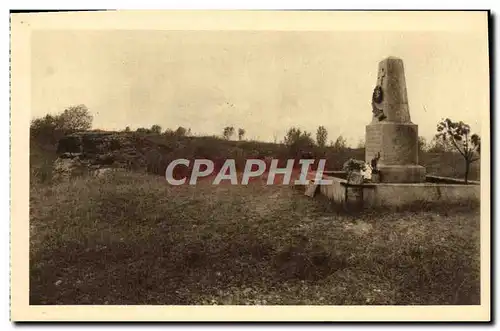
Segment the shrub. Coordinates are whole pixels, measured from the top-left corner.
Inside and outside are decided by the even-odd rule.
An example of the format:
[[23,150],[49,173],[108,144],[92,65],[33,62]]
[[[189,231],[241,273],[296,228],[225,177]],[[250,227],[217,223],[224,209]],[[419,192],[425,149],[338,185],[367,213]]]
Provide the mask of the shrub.
[[303,131],[299,128],[291,127],[284,138],[284,143],[288,148],[288,156],[295,158],[301,158],[303,154],[312,154],[314,150],[314,142],[309,132]]
[[57,143],[61,138],[70,133],[89,130],[92,126],[92,122],[93,118],[88,109],[85,105],[79,105],[75,106],[72,106],[66,109],[61,113],[57,115],[51,115],[47,114],[46,116],[32,120],[30,127],[30,135],[41,143],[53,144]]
[[161,134],[162,129],[160,125],[152,125],[151,129],[150,130],[151,133],[157,134]]

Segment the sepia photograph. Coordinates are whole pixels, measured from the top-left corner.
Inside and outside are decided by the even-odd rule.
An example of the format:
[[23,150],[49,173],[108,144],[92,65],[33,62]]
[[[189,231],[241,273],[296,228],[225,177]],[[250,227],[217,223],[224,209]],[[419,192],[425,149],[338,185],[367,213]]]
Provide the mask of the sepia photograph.
[[12,319],[17,320],[358,320],[415,320],[486,321],[490,318],[490,87],[489,11],[276,12],[216,11],[115,11],[11,14],[12,249]]

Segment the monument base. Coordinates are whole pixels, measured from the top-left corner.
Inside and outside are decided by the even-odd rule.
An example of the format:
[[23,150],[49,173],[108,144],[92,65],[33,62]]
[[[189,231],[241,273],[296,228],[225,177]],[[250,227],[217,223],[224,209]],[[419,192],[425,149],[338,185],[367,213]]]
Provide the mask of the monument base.
[[395,165],[418,165],[418,125],[411,123],[400,123],[383,121],[377,123],[366,125],[366,138],[365,161],[370,162],[380,152],[380,164]]
[[425,182],[426,176],[426,171],[425,167],[418,165],[379,165],[378,168],[380,172],[380,183],[420,183]]

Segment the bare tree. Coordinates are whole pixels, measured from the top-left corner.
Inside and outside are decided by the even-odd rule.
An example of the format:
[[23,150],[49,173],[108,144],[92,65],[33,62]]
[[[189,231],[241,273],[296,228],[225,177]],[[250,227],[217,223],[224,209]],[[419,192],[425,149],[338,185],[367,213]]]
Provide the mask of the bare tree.
[[468,182],[468,177],[471,164],[481,158],[479,157],[480,151],[480,137],[476,134],[471,134],[469,125],[461,121],[455,122],[448,118],[447,118],[438,123],[437,128],[438,133],[436,135],[437,138],[441,138],[445,141],[449,141],[464,158],[465,164],[465,173],[464,178],[466,185]]

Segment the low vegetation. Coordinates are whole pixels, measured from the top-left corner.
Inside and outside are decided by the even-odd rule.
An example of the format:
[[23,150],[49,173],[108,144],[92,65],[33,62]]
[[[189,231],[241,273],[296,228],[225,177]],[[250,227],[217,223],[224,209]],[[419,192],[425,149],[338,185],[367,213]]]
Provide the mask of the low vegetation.
[[[345,138],[341,135],[327,146],[328,133],[325,127],[319,126],[316,133],[316,141],[312,138],[312,134],[297,127],[293,127],[288,130],[281,143],[271,143],[244,139],[246,132],[243,128],[238,128],[238,141],[230,140],[236,131],[233,126],[224,127],[221,137],[213,136],[194,136],[190,128],[178,127],[175,131],[167,128],[163,133],[160,125],[152,125],[150,129],[140,127],[133,133],[129,126],[120,132],[109,132],[101,130],[88,131],[92,126],[93,117],[85,105],[76,105],[68,108],[58,115],[49,115],[33,120],[31,124],[31,174],[34,181],[50,182],[51,164],[57,156],[55,152],[61,149],[60,139],[72,133],[79,132],[86,134],[84,155],[90,150],[93,157],[97,153],[109,163],[122,167],[125,163],[130,170],[144,170],[148,172],[163,175],[168,163],[177,158],[193,159],[198,158],[205,158],[221,164],[228,158],[235,159],[237,168],[241,170],[248,158],[278,158],[284,164],[286,159],[311,158],[326,159],[326,170],[341,170],[344,163],[350,159],[364,160],[364,149],[362,142],[358,148],[348,148]],[[448,119],[438,124],[438,133],[431,143],[426,143],[425,139],[419,137],[419,163],[427,168],[427,173],[442,176],[479,180],[479,166],[478,157],[480,149],[480,137],[470,133],[470,127],[462,122],[454,122]],[[98,136],[108,136],[112,134],[111,138],[104,145]]]

